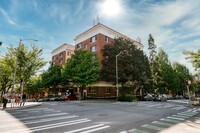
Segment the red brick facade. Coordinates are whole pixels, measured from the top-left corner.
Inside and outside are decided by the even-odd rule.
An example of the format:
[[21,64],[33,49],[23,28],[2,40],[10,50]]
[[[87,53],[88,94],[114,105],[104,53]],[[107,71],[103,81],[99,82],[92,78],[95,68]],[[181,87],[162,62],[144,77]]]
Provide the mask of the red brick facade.
[[64,44],[54,50],[52,52],[52,63],[58,65],[62,65],[66,64],[67,59],[71,57],[71,56],[74,52],[74,48],[76,47],[72,46],[74,45]]

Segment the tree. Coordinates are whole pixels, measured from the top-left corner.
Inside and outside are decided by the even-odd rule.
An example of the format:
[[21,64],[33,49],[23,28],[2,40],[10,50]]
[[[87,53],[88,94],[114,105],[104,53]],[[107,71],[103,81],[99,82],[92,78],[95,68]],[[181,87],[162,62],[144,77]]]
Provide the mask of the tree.
[[157,76],[157,86],[159,90],[157,90],[161,93],[166,93],[166,89],[168,88],[172,88],[172,84],[175,77],[173,69],[170,62],[169,61],[168,56],[161,47],[158,51],[158,53],[156,57],[156,62],[158,67],[157,72],[158,73]]
[[122,88],[125,88],[125,86],[129,86],[134,87],[133,91],[134,89],[136,91],[138,87],[144,85],[148,80],[149,72],[149,70],[150,72],[148,59],[141,49],[137,47],[133,44],[133,42],[126,40],[122,38],[116,38],[111,44],[104,46],[103,53],[104,58],[102,62],[101,79],[110,82],[114,82],[115,84],[116,78],[116,55],[123,51],[127,51],[125,52],[124,52],[118,56],[118,71],[119,83],[123,84],[122,85]]
[[63,72],[63,78],[67,80],[70,80],[77,85],[80,90],[81,96],[83,93],[83,89],[88,85],[97,81],[99,77],[100,70],[100,66],[97,58],[94,53],[90,52],[92,51],[80,50],[76,50],[72,56],[67,61],[67,62],[64,67]]
[[196,51],[198,52],[189,51],[185,51],[184,53],[187,57],[185,58],[190,60],[190,61],[193,65],[195,69],[196,70],[200,70],[200,50]]
[[11,88],[12,83],[13,79],[13,62],[12,58],[4,57],[2,58],[0,58],[0,93],[1,91],[0,98],[0,103],[2,99],[2,95],[10,88]]
[[157,72],[158,68],[157,70],[157,65],[155,60],[156,54],[157,53],[156,50],[156,45],[155,45],[153,36],[150,34],[149,33],[148,46],[150,47],[148,47],[150,55],[149,58],[150,65],[152,77],[151,81],[152,79],[152,89],[155,89],[157,85],[157,79],[158,81],[157,77],[158,79],[157,74],[158,74]]
[[[46,63],[42,57],[41,59],[42,52],[43,50],[33,45],[31,46],[31,50],[30,50],[23,44],[19,44],[21,45],[17,48],[13,48],[12,46],[8,48],[8,52],[6,53],[6,57],[12,57],[14,60],[13,64],[16,64],[13,69],[13,74],[15,70],[14,70],[16,66],[16,75],[17,79],[16,81],[20,83],[20,89],[22,90],[24,85],[27,83],[31,76],[35,75],[38,71],[38,70],[42,68]],[[17,60],[17,65],[16,63]]]
[[183,91],[187,91],[188,80],[191,80],[192,82],[192,77],[190,73],[188,68],[185,66],[176,62],[174,62],[173,65],[172,64],[174,70],[179,78],[180,82],[179,88],[177,88],[177,92],[182,93]]
[[48,69],[48,70],[44,72],[41,76],[42,78],[42,82],[41,80],[43,87],[47,87],[51,89],[49,90],[52,91],[56,94],[57,94],[58,84],[59,86],[62,82],[62,76],[61,72],[62,68],[61,66],[55,65],[52,64]]
[[41,76],[33,76],[35,77],[31,77],[31,78],[27,83],[25,87],[26,89],[26,94],[27,92],[29,96],[32,97],[39,97],[39,94],[43,93],[45,89],[43,86]]

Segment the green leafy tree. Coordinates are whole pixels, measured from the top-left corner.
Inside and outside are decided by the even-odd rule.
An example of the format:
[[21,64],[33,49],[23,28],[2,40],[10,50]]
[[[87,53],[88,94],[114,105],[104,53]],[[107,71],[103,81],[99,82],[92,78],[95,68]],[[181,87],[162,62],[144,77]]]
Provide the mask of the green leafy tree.
[[200,50],[196,51],[198,52],[189,51],[185,51],[184,53],[187,57],[185,58],[190,60],[190,61],[193,65],[195,69],[196,70],[200,70]]
[[104,46],[103,53],[104,59],[102,62],[101,79],[110,82],[115,82],[116,80],[116,55],[117,55],[121,52],[123,53],[118,56],[118,63],[117,61],[118,67],[118,71],[119,83],[123,84],[122,85],[122,88],[125,88],[125,86],[132,86],[133,90],[135,90],[136,92],[138,86],[142,86],[147,83],[150,73],[149,63],[147,57],[140,48],[138,48],[130,41],[126,40],[122,38],[116,38],[111,44]]
[[156,47],[153,36],[150,34],[149,33],[148,44],[149,48],[148,46],[149,54],[150,54],[149,57],[150,66],[152,77],[151,76],[152,85],[152,89],[156,89],[157,88],[157,84],[158,76],[157,76],[158,74],[157,69],[158,71],[158,67],[155,60],[157,51],[156,52]]
[[2,96],[7,90],[11,88],[13,79],[13,62],[12,58],[4,57],[2,58],[0,58],[0,93],[1,91],[0,97],[0,101],[2,100]]
[[97,58],[94,53],[93,53],[90,51],[80,50],[76,50],[72,56],[67,61],[67,62],[64,67],[63,72],[63,78],[67,80],[70,80],[77,85],[80,90],[81,96],[83,93],[83,89],[88,85],[97,81],[99,77],[100,70],[100,66]]
[[180,64],[176,62],[174,62],[173,65],[172,64],[174,70],[179,78],[180,81],[179,88],[178,87],[176,91],[175,92],[175,93],[178,92],[179,94],[187,91],[188,80],[191,80],[192,82],[192,77],[190,73],[188,68],[184,65]]
[[48,70],[44,72],[41,76],[42,77],[42,81],[43,87],[46,87],[50,89],[50,91],[55,93],[55,95],[57,94],[58,90],[58,85],[61,85],[62,81],[62,73],[61,75],[62,68],[61,66],[55,65],[52,64],[48,69]]
[[172,84],[175,77],[174,77],[175,75],[173,74],[175,74],[172,67],[170,61],[169,63],[168,55],[166,54],[162,48],[161,47],[158,51],[158,53],[156,57],[156,61],[159,69],[158,70],[157,86],[159,89],[158,91],[161,93],[166,93],[166,89],[168,88],[172,88]]
[[[42,52],[43,50],[39,48],[34,45],[31,46],[31,50],[30,50],[23,44],[19,44],[21,45],[17,48],[13,48],[12,46],[8,48],[8,52],[6,53],[6,57],[11,57],[16,60],[14,60],[13,64],[16,64],[13,69],[13,74],[15,70],[14,70],[16,66],[16,80],[19,84],[20,82],[20,89],[23,89],[23,87],[28,81],[31,77],[32,76],[36,74],[46,63],[42,57],[41,59]],[[16,63],[17,60],[17,65]]]
[[31,77],[31,78],[27,83],[25,87],[26,89],[26,94],[27,92],[29,96],[32,97],[39,97],[39,94],[43,93],[45,90],[45,88],[43,86],[41,76],[33,76],[35,77]]

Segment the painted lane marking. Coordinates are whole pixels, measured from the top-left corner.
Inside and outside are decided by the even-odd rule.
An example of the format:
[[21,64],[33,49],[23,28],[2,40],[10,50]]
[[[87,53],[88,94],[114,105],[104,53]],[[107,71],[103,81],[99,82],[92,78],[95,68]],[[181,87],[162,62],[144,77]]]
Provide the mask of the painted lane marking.
[[26,124],[26,125],[30,124],[39,123],[51,121],[65,119],[75,118],[79,116],[72,115],[74,116],[68,116],[64,117],[66,116],[62,117],[64,116],[60,117],[50,118],[38,120],[30,121],[25,121],[22,123],[16,123],[8,125],[6,122],[5,124],[0,126],[0,128],[4,128],[17,126]]
[[27,117],[19,118],[20,120],[24,120],[38,118],[42,118],[50,116],[56,116],[70,114],[68,113],[58,113],[56,114],[50,114],[39,116],[34,117],[34,116]]
[[186,119],[182,118],[179,118],[170,116],[166,118],[172,119],[184,121]]
[[149,132],[137,129],[132,129],[127,132],[129,133],[151,133]]
[[121,133],[129,133],[126,131],[120,131],[122,132],[118,132]]
[[143,125],[142,127],[148,128],[153,130],[160,131],[166,128],[162,128],[160,127],[154,126],[147,124]]
[[174,117],[186,118],[190,118],[191,117],[180,115],[171,115]]
[[77,120],[67,121],[58,123],[50,124],[39,126],[33,127],[28,129],[24,129],[14,130],[6,132],[4,133],[14,133],[18,132],[23,133],[27,133],[31,132],[44,130],[48,129],[52,129],[53,128],[65,126],[70,125],[82,123],[92,121],[86,118],[83,119],[79,119]]
[[177,113],[177,115],[186,116],[190,117],[195,115],[193,114],[189,114],[181,113]]
[[86,130],[89,129],[96,128],[97,127],[104,126],[104,124],[99,124],[97,125],[91,126],[83,128],[78,129],[65,132],[63,133],[73,133]]
[[181,121],[169,119],[163,118],[159,119],[162,121],[163,121],[175,123],[177,123],[181,122]]
[[109,126],[104,126],[102,127],[101,127],[93,129],[87,131],[81,132],[79,133],[88,133],[100,130],[111,127]]
[[37,108],[35,109],[26,109],[14,110],[17,111],[26,111],[39,110],[46,110],[50,108]]
[[163,126],[171,126],[175,124],[173,124],[167,123],[158,121],[155,121],[151,123],[157,124]]
[[177,113],[179,114],[192,115],[196,115],[198,113],[196,112],[183,112],[181,113]]

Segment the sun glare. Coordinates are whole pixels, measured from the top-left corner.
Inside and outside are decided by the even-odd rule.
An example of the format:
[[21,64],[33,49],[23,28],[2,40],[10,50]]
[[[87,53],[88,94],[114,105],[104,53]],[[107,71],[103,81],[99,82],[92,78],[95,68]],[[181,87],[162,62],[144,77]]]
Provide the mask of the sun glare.
[[104,0],[102,4],[100,6],[100,10],[102,14],[110,17],[119,15],[119,14],[121,10],[121,5],[119,0]]

